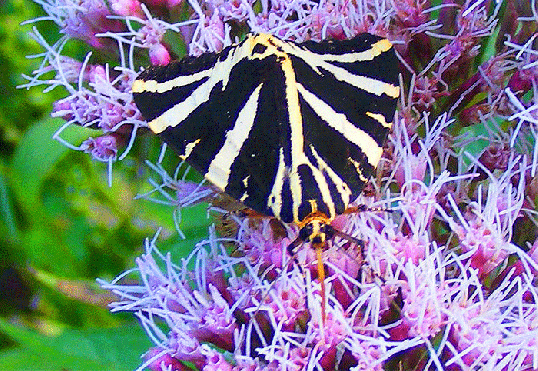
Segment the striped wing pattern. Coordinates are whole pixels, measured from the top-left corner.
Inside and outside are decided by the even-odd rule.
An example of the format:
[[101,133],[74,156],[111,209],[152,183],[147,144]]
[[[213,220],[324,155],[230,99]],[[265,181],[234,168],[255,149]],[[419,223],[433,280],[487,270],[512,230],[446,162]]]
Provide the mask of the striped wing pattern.
[[397,73],[398,60],[389,41],[370,34],[361,34],[350,40],[295,43],[282,41],[269,34],[249,35],[243,42],[226,48],[218,54],[208,53],[196,58],[188,57],[163,67],[153,67],[141,73],[133,85],[134,100],[152,130],[182,157],[216,186],[259,213],[276,217],[284,222],[299,222],[312,212],[320,211],[330,218],[342,213],[359,194],[378,163],[392,122],[399,91]]

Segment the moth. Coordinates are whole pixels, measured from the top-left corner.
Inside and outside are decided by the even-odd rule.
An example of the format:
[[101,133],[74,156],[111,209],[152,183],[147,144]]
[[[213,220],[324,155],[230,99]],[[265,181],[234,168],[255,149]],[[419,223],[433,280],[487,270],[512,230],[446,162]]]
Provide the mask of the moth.
[[299,227],[298,238],[289,245],[291,249],[303,242],[310,242],[318,253],[318,270],[322,281],[324,276],[321,251],[327,240],[340,233],[329,224],[336,216],[353,210],[349,206],[359,195],[378,164],[393,120],[400,91],[398,81],[398,61],[392,45],[387,39],[365,33],[348,40],[307,41],[300,43],[283,41],[269,34],[250,34],[240,43],[226,47],[220,53],[208,53],[195,57],[189,56],[165,66],[150,67],[139,75],[132,87],[135,102],[153,132],[159,135],[165,143],[215,186],[257,213],[275,218],[284,223],[293,223]]

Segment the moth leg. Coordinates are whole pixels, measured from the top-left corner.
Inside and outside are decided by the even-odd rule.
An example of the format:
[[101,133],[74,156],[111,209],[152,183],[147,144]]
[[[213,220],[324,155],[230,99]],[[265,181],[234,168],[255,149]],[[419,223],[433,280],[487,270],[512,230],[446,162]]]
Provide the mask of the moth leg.
[[349,207],[342,213],[345,214],[359,213],[366,212],[394,212],[395,210],[387,208],[381,207],[369,207],[365,205],[359,205],[354,207]]

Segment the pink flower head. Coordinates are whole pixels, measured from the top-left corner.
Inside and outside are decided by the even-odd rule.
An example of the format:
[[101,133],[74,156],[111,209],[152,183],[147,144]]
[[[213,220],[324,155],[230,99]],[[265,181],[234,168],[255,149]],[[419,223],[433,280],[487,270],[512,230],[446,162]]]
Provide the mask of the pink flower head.
[[204,371],[233,371],[233,366],[229,363],[228,363],[222,354],[218,352],[214,349],[204,346],[203,345],[202,352],[206,359],[205,363],[202,369]]
[[[220,16],[219,10],[217,8],[214,13],[210,17],[204,16],[198,25],[198,38],[196,38],[196,30],[195,33],[195,38],[191,43],[191,48],[190,55],[197,55],[203,52],[210,51],[217,52],[223,49],[226,32],[225,24]],[[207,49],[204,50],[200,49],[193,49],[192,46],[200,45]]]
[[116,137],[109,135],[96,138],[89,138],[82,144],[82,148],[84,152],[91,154],[93,158],[99,161],[106,162],[110,161],[115,159],[118,151],[116,144]]
[[[202,302],[203,306],[198,309],[195,314],[197,319],[188,325],[191,327],[190,333],[196,338],[203,342],[210,341],[218,347],[229,350],[233,349],[233,335],[236,325],[235,321],[231,314],[229,305],[222,297],[214,287],[210,285],[209,290],[212,296],[212,302]],[[193,294],[197,297],[197,292]]]
[[136,16],[143,19],[143,13],[140,2],[137,0],[115,0],[111,2],[111,8],[114,13],[121,16]]
[[158,43],[154,44],[149,47],[149,53],[150,61],[152,65],[166,65],[171,61],[171,57],[169,51],[168,53],[168,49],[162,44]]
[[62,117],[65,121],[75,120],[83,126],[97,126],[100,119],[97,108],[98,105],[96,96],[82,93],[81,94],[73,95],[58,101],[54,103],[52,115]]
[[[402,313],[402,323],[408,330],[408,337],[418,336],[424,338],[432,338],[443,329],[448,318],[443,308],[452,291],[443,283],[439,284],[437,280],[431,280],[436,276],[412,276],[424,272],[429,272],[428,268],[418,273],[412,265],[407,265],[406,274],[409,285],[402,290],[402,296],[405,304]],[[422,264],[430,264],[431,262],[427,260]]]
[[137,37],[141,40],[142,45],[148,48],[149,52],[150,61],[152,65],[166,65],[170,62],[171,58],[170,54],[166,46],[162,42],[166,30],[165,25],[152,19],[149,20],[144,22],[144,24],[137,33]]
[[487,274],[496,267],[506,258],[507,254],[498,243],[501,241],[495,239],[496,235],[482,222],[477,220],[472,220],[469,224],[469,229],[465,232],[459,233],[461,240],[461,246],[464,252],[472,252],[471,264],[473,267],[478,269],[483,274]]
[[289,278],[285,276],[279,278],[271,291],[264,294],[265,298],[263,303],[260,304],[264,306],[264,310],[269,311],[278,323],[282,323],[285,328],[293,329],[293,326],[297,321],[300,315],[306,314],[306,299],[305,294],[302,290],[301,282],[297,282],[297,277],[293,277]]
[[232,0],[228,1],[218,0],[219,1],[214,1],[214,5],[218,8],[223,20],[227,21],[230,20],[240,22],[247,20],[252,14],[253,16],[252,0]]
[[109,18],[111,14],[106,3],[102,0],[83,0],[78,2],[71,0],[47,0],[42,3],[50,18],[56,22],[61,28],[60,32],[64,33],[70,37],[76,38],[86,42],[92,47],[98,49],[110,48],[110,44],[104,39],[97,35],[108,31],[117,32],[123,30],[123,25],[119,21]]
[[428,2],[424,0],[405,0],[403,1],[394,1],[393,3],[396,8],[396,20],[399,24],[400,27],[410,29],[417,28],[424,24],[428,22],[429,18],[426,12]]
[[330,38],[343,40],[346,36],[345,31],[348,28],[346,20],[349,16],[349,9],[344,2],[341,6],[328,3],[324,6],[319,6],[314,9],[312,13],[312,19],[313,17],[312,25],[317,35],[320,35],[320,39]]
[[385,369],[378,360],[382,358],[382,354],[386,351],[379,346],[375,345],[375,340],[370,343],[367,341],[355,341],[353,344],[354,353],[353,354],[354,358],[357,359],[357,365],[354,367],[358,370],[364,370],[381,371]]
[[121,75],[116,79],[111,81],[104,70],[98,66],[90,69],[86,76],[89,82],[89,86],[93,86],[93,91],[89,89],[84,88],[63,99],[55,103],[53,111],[53,116],[58,116],[82,126],[100,128],[105,132],[116,131],[119,126],[137,115],[137,111],[134,107],[130,94],[123,91],[125,85]]
[[242,237],[245,243],[244,248],[247,257],[251,258],[253,261],[257,261],[267,266],[279,268],[283,267],[283,253],[285,253],[285,248],[291,243],[291,239],[285,239],[275,242],[275,238],[269,220],[261,220],[261,226],[252,228],[247,220],[240,225],[239,233]]
[[169,335],[168,346],[167,346],[169,355],[175,359],[192,363],[199,367],[205,363],[205,355],[202,349],[202,345],[198,339],[184,332],[171,332]]
[[177,371],[186,371],[189,369],[181,363],[178,359],[171,356],[161,349],[159,348],[151,348],[144,356],[146,362],[146,366],[152,371],[161,371],[164,369],[169,369]]

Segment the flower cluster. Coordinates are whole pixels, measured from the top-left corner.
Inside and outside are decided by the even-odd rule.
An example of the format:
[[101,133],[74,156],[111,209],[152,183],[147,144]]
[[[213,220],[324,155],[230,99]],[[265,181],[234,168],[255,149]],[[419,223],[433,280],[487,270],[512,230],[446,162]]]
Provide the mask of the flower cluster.
[[[329,242],[323,257],[328,277],[323,281],[318,278],[315,255],[306,243],[293,258],[285,250],[298,233],[295,225],[277,225],[272,220],[240,218],[227,212],[218,217],[219,226],[232,224],[232,228],[210,228],[207,238],[197,244],[188,258],[178,262],[159,252],[156,237],[146,242],[146,252],[137,259],[137,267],[112,281],[100,283],[120,297],[111,310],[133,312],[156,345],[145,354],[140,370],[335,370],[431,369],[446,370],[538,370],[538,292],[535,278],[538,272],[536,213],[538,152],[538,1],[513,3],[500,0],[439,0],[434,7],[429,0],[291,0],[150,0],[36,0],[48,14],[35,21],[54,21],[62,35],[54,44],[46,41],[35,27],[31,36],[44,47],[41,65],[28,80],[27,87],[42,85],[48,90],[61,86],[68,94],[54,105],[53,114],[66,120],[55,136],[61,141],[61,131],[73,124],[100,129],[103,136],[88,139],[80,146],[64,143],[110,165],[128,154],[139,128],[146,126],[132,100],[131,85],[143,64],[164,65],[181,55],[181,39],[190,55],[220,50],[248,31],[270,33],[285,40],[345,39],[365,31],[391,39],[400,57],[402,94],[390,139],[374,180],[356,203],[369,206],[364,212],[339,216],[332,226],[364,242],[362,246],[337,238]],[[189,184],[178,172],[171,176],[159,163],[150,165],[163,180],[151,183],[164,199],[159,202],[182,207],[208,199],[218,202],[218,197],[208,185]],[[84,41],[92,51],[82,62],[66,56],[63,47],[74,39]],[[138,285],[123,283],[135,275]],[[323,317],[321,301],[327,299],[326,313]]]

